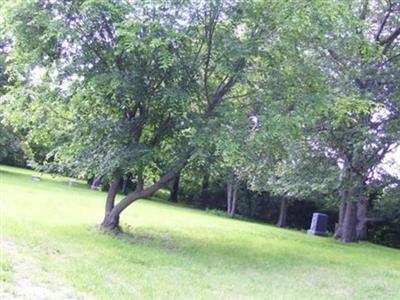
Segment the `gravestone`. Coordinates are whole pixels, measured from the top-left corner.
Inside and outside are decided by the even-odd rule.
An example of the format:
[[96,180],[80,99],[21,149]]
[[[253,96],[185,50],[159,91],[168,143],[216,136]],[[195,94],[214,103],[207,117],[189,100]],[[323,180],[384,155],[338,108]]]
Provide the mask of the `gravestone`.
[[91,189],[94,190],[101,190],[101,181],[100,179],[96,179],[96,177],[93,181],[92,186],[91,184]]
[[71,187],[75,186],[76,182],[76,180],[74,179],[69,179],[68,184],[69,187]]
[[313,235],[324,236],[328,235],[326,233],[328,219],[328,215],[320,213],[314,213],[313,216],[310,228],[307,232],[308,234]]
[[41,181],[41,176],[37,175],[32,175],[32,181]]

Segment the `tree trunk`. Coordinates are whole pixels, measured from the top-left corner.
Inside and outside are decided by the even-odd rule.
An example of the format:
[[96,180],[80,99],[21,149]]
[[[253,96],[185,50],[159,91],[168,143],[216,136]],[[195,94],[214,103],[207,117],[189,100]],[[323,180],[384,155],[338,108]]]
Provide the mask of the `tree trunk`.
[[340,240],[342,236],[343,232],[343,225],[346,209],[346,204],[347,206],[346,199],[348,190],[347,189],[347,185],[349,182],[349,163],[348,156],[344,155],[342,158],[343,160],[343,164],[340,175],[339,180],[339,195],[341,202],[339,206],[339,211],[338,222],[335,227],[335,229],[334,238]]
[[178,174],[175,179],[173,185],[169,200],[170,201],[176,203],[177,203],[178,199],[179,188],[180,174]]
[[125,194],[127,185],[129,178],[130,177],[128,177],[124,179],[123,182],[121,190],[122,195],[123,194]]
[[[102,227],[113,230],[118,228],[119,217],[122,211],[139,198],[148,197],[163,187],[169,182],[174,179],[185,165],[194,152],[194,148],[190,147],[185,154],[177,163],[174,168],[169,170],[165,175],[161,176],[157,182],[144,189],[143,178],[144,177],[140,176],[142,179],[140,183],[138,179],[138,187],[135,192],[130,193],[116,205],[114,207],[109,214],[105,216]],[[207,110],[204,114],[204,118],[209,118],[212,114],[214,110],[220,103],[224,97],[226,95],[230,92],[237,82],[246,65],[246,59],[242,57],[237,60],[235,69],[232,75],[222,81],[218,86],[214,93],[206,96],[208,104],[207,106]],[[139,142],[143,126],[142,126],[134,139]],[[207,177],[207,186],[208,184],[208,175]],[[143,109],[143,107],[139,107],[139,109]],[[206,81],[206,87],[208,84]]]
[[335,231],[334,236],[335,239],[341,239],[342,235],[344,218],[346,210],[346,205],[348,204],[344,202],[339,205],[339,215],[338,222],[335,227]]
[[128,184],[132,177],[132,174],[130,173],[129,172],[126,176],[126,178],[124,178],[121,190],[121,193],[124,194],[126,193],[126,190],[128,186]]
[[[113,178],[113,180],[108,191],[106,200],[105,211],[105,216],[101,226],[103,226],[114,207],[115,205],[115,201],[116,195],[118,191],[122,176],[120,174],[116,173]],[[118,227],[119,220],[117,219],[113,221],[116,222],[116,227]]]
[[368,202],[368,200],[365,196],[365,198],[360,200],[357,204],[357,222],[356,226],[357,238],[359,240],[368,240],[367,223]]
[[144,189],[144,182],[143,173],[141,170],[138,172],[137,179],[136,191],[140,191]]
[[208,192],[209,184],[209,175],[208,173],[204,175],[202,183],[202,187],[200,195],[201,204],[203,208],[207,208],[208,206],[209,196],[210,196]]
[[233,217],[235,213],[236,204],[237,194],[237,186],[235,183],[233,186],[233,189],[231,201],[230,213],[228,214],[232,217]]
[[286,225],[287,211],[288,205],[287,200],[286,198],[282,198],[281,203],[279,217],[276,225],[279,227],[285,227]]
[[[137,189],[133,192],[130,193],[116,205],[114,207],[109,213],[105,215],[103,223],[100,225],[104,228],[113,231],[119,231],[119,216],[127,207],[138,199],[145,198],[150,196],[163,187],[176,177],[179,172],[175,170],[171,170],[166,174],[159,178],[159,180],[152,185],[144,189]],[[179,170],[183,167],[187,160],[182,160],[180,167],[178,164],[177,169]]]
[[228,181],[227,186],[227,215],[230,215],[231,208],[232,202],[232,185],[231,181]]
[[115,232],[119,232],[120,231],[119,220],[119,214],[117,214],[113,209],[110,213],[105,216],[103,221],[101,225],[102,228]]
[[343,222],[342,233],[340,239],[340,241],[345,242],[352,242],[357,241],[357,234],[356,230],[357,218],[357,203],[355,202],[348,202],[346,206],[346,209]]

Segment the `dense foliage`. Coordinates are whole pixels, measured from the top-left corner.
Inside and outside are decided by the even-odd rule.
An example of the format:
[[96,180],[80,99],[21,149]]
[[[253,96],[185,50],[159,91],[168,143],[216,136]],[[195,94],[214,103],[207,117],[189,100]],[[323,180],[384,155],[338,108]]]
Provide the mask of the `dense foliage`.
[[[166,186],[173,188],[173,201],[177,201],[180,181],[190,200],[199,206],[225,208],[232,217],[236,212],[261,219],[270,194],[275,211],[279,209],[278,226],[286,226],[288,208],[299,203],[314,203],[314,208],[333,209],[339,207],[339,218],[334,237],[345,242],[366,239],[373,214],[387,216],[391,223],[397,220],[385,207],[398,207],[400,202],[393,197],[400,189],[395,178],[388,179],[377,171],[386,154],[394,150],[400,141],[400,46],[400,4],[395,1],[335,1],[315,0],[306,4],[300,1],[100,1],[96,0],[55,1],[38,0],[34,1],[6,1],[1,8],[2,17],[0,75],[4,125],[16,132],[30,151],[29,156],[49,171],[85,178],[102,178],[108,189],[103,227],[117,230],[121,212],[139,198],[147,197]],[[128,180],[136,188],[115,204],[115,195]],[[212,188],[219,192],[219,197],[213,197]],[[213,203],[225,198],[219,206]]]

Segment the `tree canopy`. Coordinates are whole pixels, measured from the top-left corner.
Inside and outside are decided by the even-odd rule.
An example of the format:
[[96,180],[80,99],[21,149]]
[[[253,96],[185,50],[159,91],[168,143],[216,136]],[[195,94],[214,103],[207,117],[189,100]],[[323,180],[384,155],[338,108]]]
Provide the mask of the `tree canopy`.
[[[205,166],[220,176],[237,178],[254,191],[268,191],[283,197],[314,198],[321,196],[341,207],[336,237],[346,242],[365,238],[370,180],[374,179],[374,171],[387,153],[398,145],[400,128],[399,67],[400,4],[394,1],[338,1],[316,0],[305,3],[297,1],[118,1],[53,1],[37,0],[33,1],[7,1],[2,5],[0,76],[4,121],[23,133],[28,143],[41,146],[46,153],[45,166],[50,170],[82,177],[101,176],[111,181],[103,224],[106,228],[117,229],[121,212],[137,199],[149,196],[176,178],[183,168],[190,166]],[[115,194],[122,178],[129,175],[136,181],[136,189],[115,205]],[[260,123],[252,127],[249,116],[256,116]]]

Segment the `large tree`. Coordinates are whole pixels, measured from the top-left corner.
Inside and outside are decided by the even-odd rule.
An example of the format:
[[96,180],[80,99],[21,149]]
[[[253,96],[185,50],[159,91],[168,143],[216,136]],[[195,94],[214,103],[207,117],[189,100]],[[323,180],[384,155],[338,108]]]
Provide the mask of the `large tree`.
[[400,80],[400,4],[396,1],[350,1],[344,11],[341,25],[333,32],[320,39],[316,39],[314,44],[319,56],[321,68],[328,77],[328,84],[332,91],[326,115],[320,123],[318,136],[315,141],[321,151],[327,153],[336,158],[341,168],[340,187],[340,215],[335,237],[345,242],[358,240],[367,238],[367,230],[369,198],[369,183],[374,178],[376,169],[380,164],[385,155],[398,145],[400,128]]
[[[322,195],[330,194],[330,199],[340,203],[340,215],[335,237],[345,242],[365,239],[367,235],[369,184],[375,175],[375,171],[387,153],[396,147],[399,141],[399,54],[399,3],[392,1],[385,2],[371,1],[334,1],[324,4],[324,12],[315,8],[310,15],[304,16],[303,25],[293,36],[293,31],[286,34],[280,45],[286,50],[277,52],[273,62],[278,64],[266,69],[260,81],[269,88],[261,90],[263,102],[258,112],[264,124],[255,137],[238,155],[233,155],[232,160],[241,162],[238,171],[258,190],[271,190],[283,196],[311,196],[313,192]],[[232,143],[224,149],[235,149]],[[282,206],[284,212],[286,201],[283,197]],[[289,24],[293,19],[287,19],[285,24]]]
[[[223,115],[219,109],[224,100],[245,78],[245,68],[256,59],[262,43],[265,50],[277,37],[272,12],[262,11],[256,2],[246,5],[235,1],[191,2],[107,1],[23,1],[9,4],[3,11],[7,11],[3,28],[12,41],[10,53],[10,73],[18,82],[4,99],[11,120],[28,128],[32,137],[45,139],[53,145],[53,151],[49,155],[55,163],[79,173],[92,173],[113,178],[107,198],[103,226],[110,229],[118,229],[120,213],[136,200],[150,195],[175,178],[191,157],[201,150]],[[138,188],[115,205],[115,196],[121,177],[129,172],[135,174]]]

